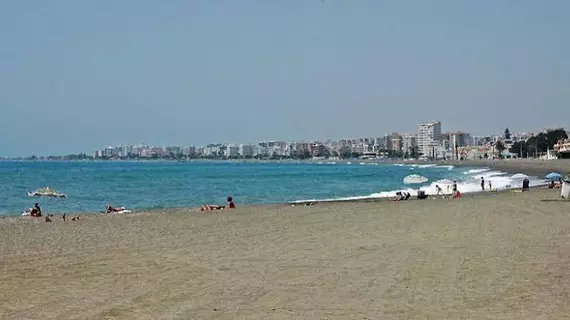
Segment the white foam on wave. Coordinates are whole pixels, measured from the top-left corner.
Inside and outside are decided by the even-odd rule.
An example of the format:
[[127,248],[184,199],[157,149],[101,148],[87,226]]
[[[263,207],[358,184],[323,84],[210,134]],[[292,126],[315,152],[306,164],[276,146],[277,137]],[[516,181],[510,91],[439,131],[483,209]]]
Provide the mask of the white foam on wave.
[[[522,181],[515,179],[511,179],[506,172],[494,171],[490,171],[490,169],[473,169],[468,171],[472,175],[467,180],[457,181],[457,188],[462,194],[471,193],[487,192],[489,190],[488,183],[491,180],[492,190],[501,190],[517,189],[522,187]],[[311,199],[294,201],[290,203],[324,202],[343,201],[348,201],[372,199],[391,198],[396,196],[396,192],[404,191],[410,193],[412,197],[417,196],[417,191],[422,190],[428,195],[437,195],[437,182],[432,182],[417,188],[406,188],[395,190],[379,192],[364,196],[358,196],[323,199]],[[530,177],[530,187],[546,185],[547,181]],[[452,194],[452,185],[440,185],[444,194]],[[483,176],[485,180],[485,191],[482,190],[480,178]]]
[[464,172],[462,173],[466,175],[478,173],[489,171],[490,171],[490,168],[484,168],[480,169],[472,169]]
[[403,167],[408,166],[406,167],[417,168],[444,168],[450,170],[454,169],[456,167],[452,165],[447,165],[427,164],[410,164],[396,163],[395,166]]

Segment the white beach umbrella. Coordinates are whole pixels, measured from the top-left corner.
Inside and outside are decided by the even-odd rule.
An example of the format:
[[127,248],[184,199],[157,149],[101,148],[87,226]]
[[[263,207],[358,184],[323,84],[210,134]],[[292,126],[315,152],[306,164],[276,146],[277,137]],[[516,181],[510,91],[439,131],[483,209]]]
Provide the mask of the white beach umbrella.
[[525,174],[521,173],[518,173],[511,176],[511,179],[524,179],[529,178],[529,176]]
[[402,181],[406,184],[419,184],[427,182],[428,180],[427,178],[420,175],[414,174],[407,176]]
[[31,197],[38,197],[43,199],[42,204],[45,212],[47,209],[47,204],[46,200],[49,199],[54,198],[65,199],[67,196],[63,193],[59,192],[56,190],[52,188],[48,187],[44,187],[36,190],[32,192],[28,192],[28,196]]

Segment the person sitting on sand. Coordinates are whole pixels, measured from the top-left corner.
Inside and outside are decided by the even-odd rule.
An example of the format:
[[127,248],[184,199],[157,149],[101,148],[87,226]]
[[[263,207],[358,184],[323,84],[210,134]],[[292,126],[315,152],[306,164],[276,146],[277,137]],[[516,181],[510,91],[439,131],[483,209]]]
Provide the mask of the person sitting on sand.
[[202,205],[200,209],[202,211],[222,210],[227,208],[230,209],[234,209],[235,207],[235,205],[232,197],[227,197],[226,202],[227,200],[227,204],[225,206],[219,205]]
[[40,217],[42,216],[40,207],[38,203],[35,203],[33,208],[32,208],[30,212],[30,216],[35,217]]
[[392,201],[401,201],[405,200],[405,196],[402,192],[398,191],[398,193],[397,191],[395,197],[390,200]]
[[452,198],[455,199],[459,199],[461,196],[461,194],[459,190],[456,190],[454,193],[454,194]]
[[227,200],[226,198],[227,205],[226,205],[228,208],[233,209],[235,208],[235,203],[234,205],[233,198],[231,197],[227,197]]

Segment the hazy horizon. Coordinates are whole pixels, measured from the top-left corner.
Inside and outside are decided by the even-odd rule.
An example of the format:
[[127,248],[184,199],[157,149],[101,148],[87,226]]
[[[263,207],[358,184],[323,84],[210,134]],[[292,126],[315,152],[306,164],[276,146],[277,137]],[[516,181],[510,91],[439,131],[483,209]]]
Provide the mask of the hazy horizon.
[[145,143],[151,145],[200,145],[210,143],[251,143],[263,140],[323,140],[366,136],[375,137],[394,132],[415,132],[417,122],[442,121],[442,131],[466,131],[475,135],[498,134],[507,127],[513,132],[535,132],[554,125],[570,128],[570,2],[560,1],[391,1],[290,0],[282,2],[250,1],[170,1],[164,4],[152,1],[21,1],[0,3],[0,137],[0,156],[57,155],[85,152],[111,145]]

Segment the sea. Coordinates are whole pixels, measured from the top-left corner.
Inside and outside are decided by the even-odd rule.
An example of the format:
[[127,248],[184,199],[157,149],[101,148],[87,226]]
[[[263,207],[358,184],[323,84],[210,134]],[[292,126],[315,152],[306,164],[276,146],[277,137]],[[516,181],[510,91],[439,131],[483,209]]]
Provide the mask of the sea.
[[[173,162],[165,161],[91,161],[79,162],[49,161],[0,161],[0,216],[20,215],[35,202],[39,203],[43,211],[51,213],[76,212],[100,212],[108,202],[116,207],[122,206],[134,211],[138,210],[187,207],[197,207],[203,204],[224,204],[227,196],[233,196],[236,205],[294,203],[309,201],[346,200],[391,197],[398,191],[407,191],[415,195],[418,188],[435,195],[437,182],[442,179],[456,180],[460,191],[464,193],[481,191],[480,182],[481,177],[491,181],[493,189],[502,189],[520,187],[520,182],[510,178],[509,174],[484,168],[367,162],[291,162],[254,162],[210,161]],[[30,198],[27,193],[46,186],[66,194],[67,198]],[[429,179],[425,183],[417,185],[404,184],[403,178],[413,173]],[[531,177],[531,185],[545,182]]]

